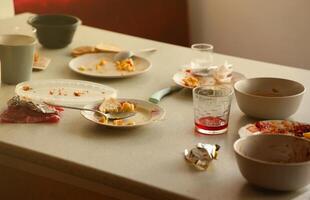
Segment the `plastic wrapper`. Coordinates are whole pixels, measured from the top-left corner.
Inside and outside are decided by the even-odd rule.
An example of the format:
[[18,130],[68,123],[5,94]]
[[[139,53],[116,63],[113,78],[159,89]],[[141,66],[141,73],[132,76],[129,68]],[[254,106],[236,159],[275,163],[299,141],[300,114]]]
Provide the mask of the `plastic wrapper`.
[[60,112],[64,110],[63,109],[59,107],[50,106],[45,104],[40,103],[36,103],[24,98],[18,97],[20,96],[15,96],[9,100],[7,104],[7,108],[3,110],[0,114],[0,123],[55,123],[59,121],[60,119]]
[[207,144],[199,143],[191,150],[185,149],[184,153],[186,161],[193,165],[193,166],[199,170],[206,170],[211,162],[215,159],[217,158],[218,151],[220,148],[220,146],[216,144],[215,145],[211,144]]
[[22,98],[18,96],[15,96],[9,100],[7,104],[9,108],[10,107],[16,107],[20,106],[29,108],[29,109],[34,111],[37,112],[47,114],[57,113],[57,109],[56,111],[53,107],[47,106],[49,105],[43,104],[35,103],[31,101],[27,101],[27,100]]

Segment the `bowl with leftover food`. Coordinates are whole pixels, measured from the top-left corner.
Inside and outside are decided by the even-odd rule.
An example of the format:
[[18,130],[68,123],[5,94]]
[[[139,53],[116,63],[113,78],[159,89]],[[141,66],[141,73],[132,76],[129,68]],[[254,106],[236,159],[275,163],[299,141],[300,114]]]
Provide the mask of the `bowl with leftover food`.
[[292,136],[284,135],[261,134],[259,135],[254,135],[238,139],[234,144],[234,150],[239,168],[241,173],[248,182],[254,185],[273,190],[288,191],[296,190],[310,184],[310,140],[305,139]]
[[278,78],[260,77],[262,78],[254,78],[242,80],[239,81],[234,84],[234,88],[237,102],[240,109],[243,112],[247,115],[252,117],[264,119],[283,119],[287,118],[292,115],[296,112],[301,102],[303,96],[305,92],[305,88],[302,84],[295,81],[286,79]]
[[32,26],[37,30],[36,34],[40,44],[44,47],[54,49],[61,48],[65,47],[71,43],[75,32],[77,28],[81,23],[80,19],[74,16],[59,14],[45,14],[43,15],[37,15],[29,18],[28,23]]

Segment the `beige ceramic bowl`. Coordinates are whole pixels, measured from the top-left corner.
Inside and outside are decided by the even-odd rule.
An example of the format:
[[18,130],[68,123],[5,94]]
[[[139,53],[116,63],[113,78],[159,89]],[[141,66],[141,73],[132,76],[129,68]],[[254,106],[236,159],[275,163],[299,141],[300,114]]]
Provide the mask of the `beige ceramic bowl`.
[[299,106],[303,96],[305,92],[305,87],[301,84],[295,81],[285,79],[275,78],[254,78],[248,79],[237,81],[234,86],[237,102],[242,112],[249,116],[264,119],[283,119],[287,118],[292,115],[296,112]]
[[237,140],[234,144],[234,149],[238,165],[242,175],[251,183],[258,186],[269,189],[287,191],[296,190],[305,186],[310,183],[310,140],[284,135],[253,135]]

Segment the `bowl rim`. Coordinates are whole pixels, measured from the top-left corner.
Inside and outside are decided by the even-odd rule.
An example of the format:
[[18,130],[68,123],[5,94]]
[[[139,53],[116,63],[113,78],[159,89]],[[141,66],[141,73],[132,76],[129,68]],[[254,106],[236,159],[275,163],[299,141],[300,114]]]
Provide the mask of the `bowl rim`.
[[267,161],[262,160],[245,155],[239,151],[239,150],[237,147],[238,144],[242,141],[247,139],[251,137],[270,137],[268,136],[275,137],[290,137],[294,138],[298,140],[303,140],[310,143],[310,140],[294,136],[288,135],[284,135],[266,134],[260,134],[258,135],[253,135],[241,138],[240,138],[234,142],[233,146],[234,150],[235,153],[244,158],[248,160],[262,164],[278,166],[283,166],[281,167],[288,166],[297,166],[301,165],[310,164],[310,159],[307,161],[301,162],[283,163]]
[[[303,95],[306,91],[306,89],[304,85],[299,82],[298,82],[294,80],[282,78],[270,77],[256,77],[254,78],[250,78],[237,81],[234,85],[234,90],[245,95],[258,98],[271,99],[279,99],[295,97]],[[237,84],[241,84],[239,83],[252,80],[256,80],[254,79],[272,79],[277,80],[288,81],[296,83],[300,85],[301,86],[303,90],[300,92],[296,94],[291,95],[279,96],[267,96],[257,95],[242,91],[238,88],[237,89]]]
[[[83,23],[82,22],[78,17],[72,15],[57,13],[54,14],[42,14],[34,15],[28,18],[27,23],[32,26],[36,28],[39,27],[53,27],[60,26],[58,27],[73,26],[77,26]],[[77,21],[71,24],[56,25],[42,24],[36,24],[35,25],[34,20],[40,17],[47,17],[50,16],[60,16],[74,19]]]

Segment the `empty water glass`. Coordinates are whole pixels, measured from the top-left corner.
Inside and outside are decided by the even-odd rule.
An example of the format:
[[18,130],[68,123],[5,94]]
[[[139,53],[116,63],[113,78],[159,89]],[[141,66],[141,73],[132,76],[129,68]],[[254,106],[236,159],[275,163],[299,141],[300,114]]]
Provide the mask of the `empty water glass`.
[[191,67],[194,68],[207,68],[213,65],[213,52],[214,48],[213,45],[204,43],[197,43],[199,44],[194,44],[191,46],[191,50],[192,49],[199,52],[195,58],[191,61]]

